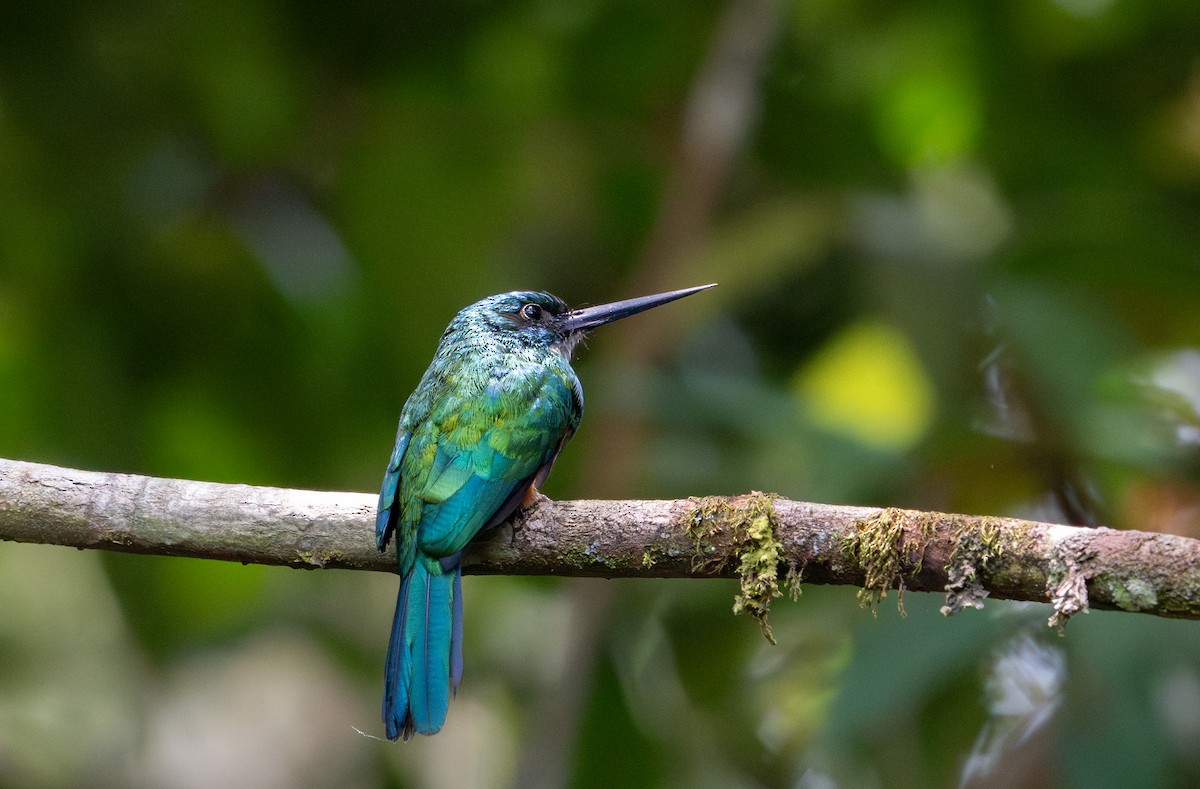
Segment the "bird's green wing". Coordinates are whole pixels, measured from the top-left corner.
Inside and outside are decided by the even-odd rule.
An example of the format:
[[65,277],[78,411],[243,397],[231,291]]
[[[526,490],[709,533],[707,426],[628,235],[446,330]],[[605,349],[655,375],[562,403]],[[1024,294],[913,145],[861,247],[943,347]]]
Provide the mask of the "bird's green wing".
[[377,548],[381,551],[385,549],[396,524],[396,500],[398,492],[402,461],[405,456],[410,436],[403,426],[399,430],[393,451],[390,457],[381,488],[377,510],[376,523]]
[[573,375],[569,378],[551,369],[539,368],[539,375],[531,380],[528,370],[492,382],[479,397],[426,424],[434,430],[421,430],[422,458],[413,457],[404,462],[418,464],[423,458],[427,472],[414,491],[420,506],[420,518],[414,531],[420,551],[432,557],[454,556],[485,527],[512,513],[538,474],[546,471],[579,422],[580,406]]

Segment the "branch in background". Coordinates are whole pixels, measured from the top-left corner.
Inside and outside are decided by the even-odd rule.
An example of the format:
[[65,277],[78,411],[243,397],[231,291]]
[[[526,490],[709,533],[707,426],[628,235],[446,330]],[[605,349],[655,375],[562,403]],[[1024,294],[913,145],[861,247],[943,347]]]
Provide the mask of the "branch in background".
[[[862,604],[876,606],[890,588],[947,593],[946,614],[981,605],[985,596],[1052,603],[1054,625],[1091,606],[1200,620],[1200,540],[1165,534],[1072,527],[1006,518],[798,502],[758,494],[668,501],[569,501],[545,503],[523,514],[515,531],[507,526],[469,551],[464,562],[469,573],[620,577],[721,577],[742,579],[735,607],[763,622],[770,602],[788,582],[860,585]],[[374,495],[354,493],[318,492],[81,471],[0,459],[0,540],[309,568],[342,568],[394,572],[395,559],[374,550]]]
[[[677,153],[667,176],[666,187],[654,227],[634,272],[628,292],[657,292],[674,288],[670,283],[688,280],[697,249],[706,241],[715,211],[758,120],[762,89],[760,75],[782,27],[783,10],[777,0],[729,0],[718,18],[704,58],[692,80],[681,124]],[[533,729],[518,760],[517,785],[533,789],[562,786],[569,781],[573,750],[592,683],[603,627],[617,603],[619,591],[608,585],[586,589],[580,584],[569,594],[571,639],[561,674],[552,681],[541,680],[534,703]],[[621,458],[644,457],[645,426],[635,418],[611,410],[589,429],[595,431],[583,459],[582,484],[586,492],[602,494],[631,490],[630,479],[639,472]],[[640,367],[672,346],[680,325],[677,317],[667,320],[650,312],[636,328],[617,324],[604,344],[607,359],[625,369]]]

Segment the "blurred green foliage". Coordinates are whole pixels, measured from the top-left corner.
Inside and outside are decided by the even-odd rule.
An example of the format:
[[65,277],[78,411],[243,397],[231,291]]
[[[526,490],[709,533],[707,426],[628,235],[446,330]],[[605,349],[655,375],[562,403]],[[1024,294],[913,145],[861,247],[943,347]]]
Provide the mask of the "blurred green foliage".
[[[727,13],[722,3],[555,2],[447,3],[5,3],[0,19],[0,455],[87,468],[282,486],[372,490],[383,470],[399,411],[454,311],[484,295],[514,288],[546,288],[577,304],[626,297],[661,273],[645,251],[665,209],[697,78]],[[631,482],[605,495],[682,496],[761,489],[816,500],[1070,519],[1064,489],[1102,523],[1199,535],[1200,477],[1200,4],[1114,0],[1021,0],[1009,4],[790,2],[780,8],[739,0],[777,29],[747,117],[752,132],[699,235],[673,251],[670,288],[717,280],[721,287],[670,312],[679,334],[653,365],[625,364],[602,333],[579,361],[590,413],[547,488],[556,499],[595,493],[600,437],[633,417],[647,427],[636,453],[618,457]],[[1012,741],[984,785],[1179,786],[1200,783],[1200,631],[1195,624],[1108,613],[1076,618],[1063,639],[1043,636],[1044,608],[1000,603],[944,621],[934,596],[908,595],[908,618],[859,611],[851,589],[807,588],[799,603],[775,606],[776,648],[729,612],[733,585],[715,582],[613,582],[589,620],[571,581],[468,579],[467,678],[441,735],[399,748],[376,740],[376,713],[394,580],[0,544],[0,786],[509,786],[524,778],[582,786],[952,786],[1017,716],[1003,688],[1041,687],[1048,721]],[[1025,682],[998,672],[1008,644],[1027,631],[1067,658],[1062,676],[1035,664]]]

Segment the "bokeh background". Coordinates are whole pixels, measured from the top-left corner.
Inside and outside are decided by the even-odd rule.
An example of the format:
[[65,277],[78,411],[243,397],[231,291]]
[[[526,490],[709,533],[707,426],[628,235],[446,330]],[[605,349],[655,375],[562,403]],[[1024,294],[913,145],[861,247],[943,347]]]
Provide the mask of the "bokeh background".
[[[765,490],[808,500],[1026,516],[1200,535],[1200,3],[1120,0],[1021,0],[1005,3],[730,0],[662,3],[592,0],[411,3],[240,0],[70,3],[0,4],[0,456],[94,469],[256,484],[370,491],[379,483],[400,410],[452,314],[485,294],[519,288],[548,289],[579,305],[718,280],[720,288],[600,332],[579,356],[590,411],[546,488],[551,497],[672,497]],[[1200,784],[1200,626],[1107,611],[1076,617],[1062,638],[1045,628],[1046,607],[999,602],[945,620],[937,596],[908,594],[903,620],[889,599],[875,616],[857,606],[854,589],[811,587],[774,607],[775,647],[731,611],[733,582],[467,578],[466,678],[442,734],[400,746],[377,740],[382,663],[397,581],[392,576],[279,569],[0,544],[0,787],[644,786],[661,787],[1183,786]]]

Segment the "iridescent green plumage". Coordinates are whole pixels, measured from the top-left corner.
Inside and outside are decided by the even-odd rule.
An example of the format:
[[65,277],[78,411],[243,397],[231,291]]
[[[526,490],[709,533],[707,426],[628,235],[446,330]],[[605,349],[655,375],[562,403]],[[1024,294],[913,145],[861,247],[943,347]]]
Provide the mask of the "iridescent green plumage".
[[438,732],[444,721],[452,688],[457,689],[462,674],[461,554],[479,533],[504,521],[545,478],[560,450],[577,429],[583,410],[582,390],[568,360],[575,345],[586,330],[703,289],[695,288],[571,312],[560,299],[546,293],[516,292],[489,297],[459,312],[444,333],[432,363],[402,411],[397,439],[381,489],[376,525],[378,548],[383,551],[394,533],[402,583],[388,652],[383,717],[389,739]]

